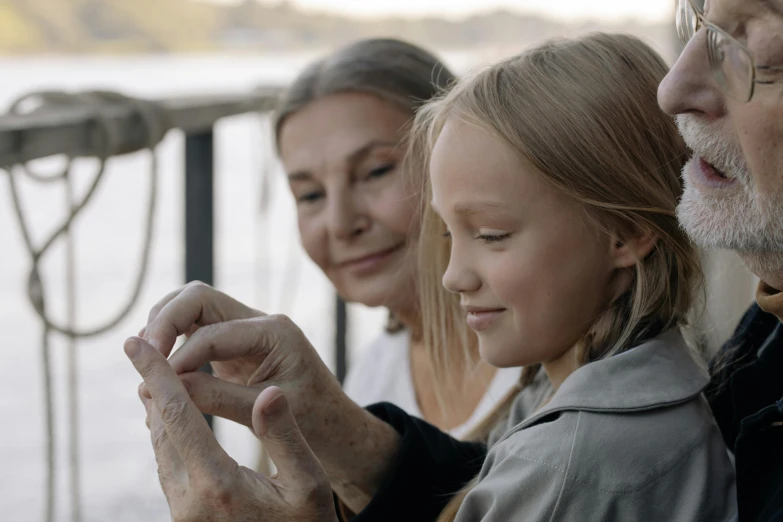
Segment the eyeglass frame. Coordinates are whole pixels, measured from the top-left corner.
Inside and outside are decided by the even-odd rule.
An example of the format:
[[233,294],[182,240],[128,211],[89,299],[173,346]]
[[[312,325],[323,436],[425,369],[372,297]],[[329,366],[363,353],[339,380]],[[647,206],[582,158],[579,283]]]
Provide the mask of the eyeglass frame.
[[[679,25],[680,17],[677,18],[678,24],[678,35],[683,45],[687,45],[690,40],[703,28],[714,31],[729,41],[732,45],[736,45],[748,58],[750,62],[750,86],[748,99],[740,100],[747,103],[754,97],[756,84],[767,85],[778,83],[779,80],[760,80],[756,78],[759,71],[783,71],[783,66],[757,65],[753,54],[747,46],[740,42],[725,30],[718,26],[706,20],[703,13],[693,2],[693,0],[677,0],[681,3],[686,1],[690,6],[696,16],[697,24],[692,35],[686,39],[684,37],[684,31],[680,30]],[[717,74],[713,62],[712,54],[708,50],[708,55],[713,75]],[[730,95],[727,88],[720,88],[725,94]],[[709,47],[709,38],[705,44]]]

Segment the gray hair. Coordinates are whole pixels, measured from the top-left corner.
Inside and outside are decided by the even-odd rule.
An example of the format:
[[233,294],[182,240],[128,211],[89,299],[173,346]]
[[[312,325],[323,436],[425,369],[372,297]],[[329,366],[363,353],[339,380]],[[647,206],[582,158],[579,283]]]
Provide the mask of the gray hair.
[[349,92],[372,94],[413,114],[418,107],[446,89],[456,81],[456,76],[434,55],[415,45],[400,40],[384,38],[374,38],[354,42],[311,64],[297,77],[281,98],[274,122],[275,140],[278,147],[281,127],[288,117],[312,102],[328,95]]

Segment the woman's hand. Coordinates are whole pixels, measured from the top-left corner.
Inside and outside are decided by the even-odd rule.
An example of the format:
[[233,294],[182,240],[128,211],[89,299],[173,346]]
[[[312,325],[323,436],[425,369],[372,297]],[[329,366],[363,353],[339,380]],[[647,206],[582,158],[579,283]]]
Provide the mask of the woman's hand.
[[256,399],[251,413],[254,432],[264,444],[278,469],[277,476],[269,478],[239,465],[224,452],[172,368],[161,354],[145,341],[137,338],[126,341],[125,351],[144,380],[150,397],[141,395],[146,410],[162,488],[169,504],[173,522],[248,522],[262,520],[266,522],[287,522],[293,520],[308,522],[337,521],[332,492],[325,471],[302,437],[283,393],[277,388],[266,388]]
[[[202,412],[224,417],[252,427],[254,402],[261,392],[270,386],[279,387],[285,395],[303,436],[325,468],[336,492],[354,512],[359,512],[371,498],[396,452],[400,436],[393,429],[352,402],[343,392],[339,384],[299,328],[285,316],[269,316],[248,307],[204,284],[194,283],[168,295],[151,310],[148,323],[140,334],[164,355],[171,353],[178,336],[185,334],[190,337],[169,359],[172,369],[179,374],[193,401]],[[207,363],[212,363],[215,377],[195,371]]]

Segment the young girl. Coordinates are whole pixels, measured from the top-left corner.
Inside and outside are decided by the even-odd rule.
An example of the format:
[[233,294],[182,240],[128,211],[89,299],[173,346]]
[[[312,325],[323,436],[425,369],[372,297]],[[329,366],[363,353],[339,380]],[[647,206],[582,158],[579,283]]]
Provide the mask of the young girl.
[[274,121],[276,145],[296,203],[301,242],[310,258],[323,270],[343,299],[373,307],[384,306],[390,311],[390,326],[351,368],[345,383],[346,393],[361,406],[383,401],[393,403],[413,416],[422,417],[458,438],[480,436],[475,428],[519,380],[519,369],[498,370],[485,363],[472,361],[469,367],[461,359],[462,345],[475,354],[475,341],[471,348],[466,338],[453,340],[454,353],[445,372],[448,381],[460,383],[445,387],[439,399],[421,337],[422,327],[415,286],[415,268],[406,263],[406,254],[418,230],[416,209],[404,189],[400,168],[405,150],[404,143],[415,109],[457,80],[453,74],[433,55],[414,45],[394,39],[369,39],[350,44],[309,65],[294,81],[283,96]]
[[[496,435],[474,486],[456,497],[441,515],[440,520],[594,521],[599,520],[680,521],[724,521],[735,515],[734,472],[726,449],[701,392],[710,379],[680,333],[700,276],[696,253],[676,223],[675,208],[682,189],[678,177],[687,153],[673,121],[658,110],[655,89],[667,70],[662,60],[642,42],[625,36],[596,35],[545,45],[498,64],[462,82],[418,113],[413,133],[412,166],[429,165],[430,181],[420,246],[425,336],[437,362],[442,359],[443,324],[456,325],[459,317],[478,335],[481,358],[497,367],[525,366],[524,389],[516,398],[509,419]],[[393,474],[358,520],[393,520],[402,497],[421,498],[403,472]],[[374,409],[403,435],[403,449],[417,438],[432,446],[439,435],[425,427],[418,431],[388,407]],[[477,454],[457,446],[449,458],[449,478],[431,471],[427,503],[438,506],[438,483],[453,483],[454,468],[461,459],[466,470]],[[394,468],[405,470],[415,457],[402,451]],[[438,277],[456,298],[451,300],[434,290]]]

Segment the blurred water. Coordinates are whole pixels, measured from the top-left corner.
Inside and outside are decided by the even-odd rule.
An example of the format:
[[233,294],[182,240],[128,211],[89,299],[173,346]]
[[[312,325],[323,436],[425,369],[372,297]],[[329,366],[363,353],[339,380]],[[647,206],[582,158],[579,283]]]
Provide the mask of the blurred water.
[[[169,512],[157,482],[156,468],[136,389],[140,379],[122,353],[122,341],[145,324],[148,309],[167,292],[183,284],[183,135],[172,132],[159,147],[160,169],[158,208],[150,270],[141,300],[131,316],[111,333],[79,344],[81,457],[85,521],[166,520]],[[292,201],[271,157],[268,132],[258,115],[231,118],[217,125],[216,184],[216,284],[220,289],[262,310],[289,313],[303,328],[324,358],[331,363],[333,293],[320,272],[304,257],[299,246]],[[31,521],[42,519],[44,500],[44,432],[39,323],[25,297],[29,261],[15,221],[4,172],[0,177],[0,415],[0,520]],[[1,59],[0,107],[28,90],[113,88],[132,95],[155,97],[169,95],[247,90],[261,83],[282,83],[290,79],[311,56],[300,55],[283,57],[173,57]],[[141,152],[112,160],[98,193],[75,227],[78,247],[78,316],[83,327],[99,323],[122,306],[130,293],[141,246],[143,220],[149,182],[149,157]],[[58,463],[58,520],[68,520],[65,361],[65,342],[55,337],[52,348],[56,411]],[[63,187],[22,184],[23,196],[36,239],[41,239],[65,214]],[[58,247],[43,264],[48,301],[56,318],[64,320],[64,249]],[[248,430],[219,421],[216,430],[223,445],[241,464],[254,465],[256,445]],[[361,346],[379,331],[384,313],[352,308],[351,347]],[[261,172],[273,166],[271,204],[266,216],[259,216]],[[77,184],[82,191],[89,183],[97,165],[86,160],[77,165]]]

